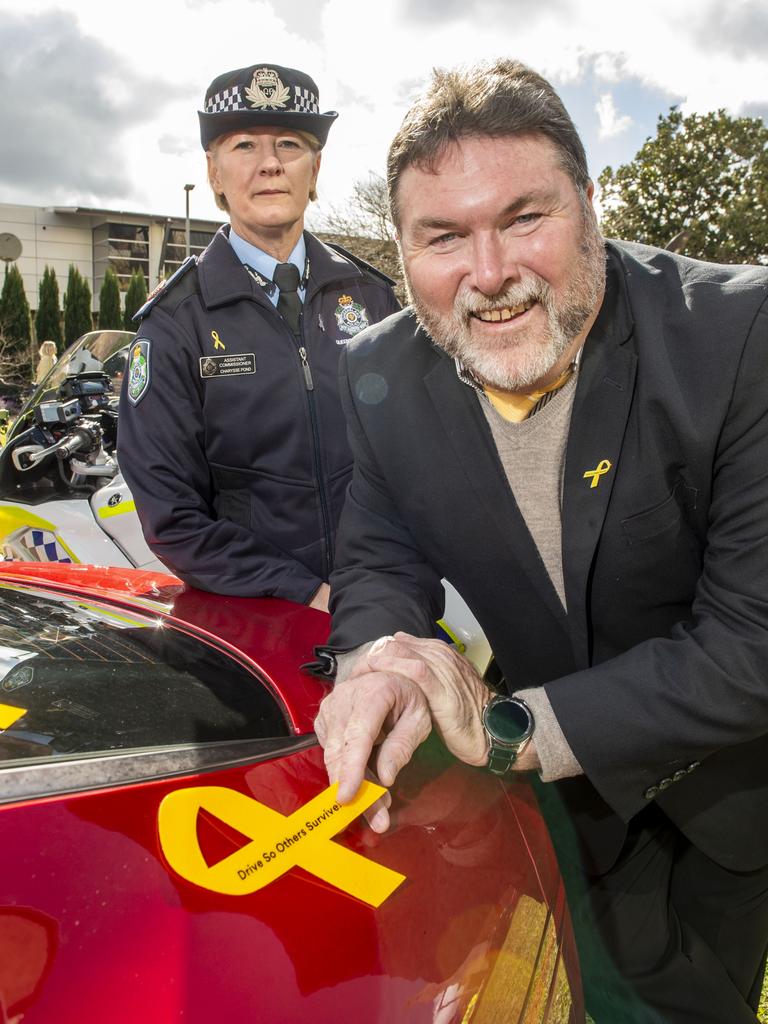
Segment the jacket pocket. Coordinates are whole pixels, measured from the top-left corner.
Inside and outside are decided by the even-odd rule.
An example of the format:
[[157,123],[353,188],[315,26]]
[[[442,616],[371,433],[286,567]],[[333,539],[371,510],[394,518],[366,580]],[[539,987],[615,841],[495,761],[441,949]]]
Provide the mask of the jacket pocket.
[[621,525],[624,536],[630,546],[640,544],[669,530],[676,529],[684,518],[686,510],[695,508],[696,504],[697,490],[687,485],[682,479],[678,479],[668,497],[662,502],[647,510],[621,520]]
[[229,520],[240,526],[251,529],[251,495],[247,489],[228,489],[219,491],[214,498],[214,507],[217,518]]
[[234,470],[214,464],[210,464],[215,490],[213,502],[217,519],[225,519],[248,529],[252,529],[251,474],[247,474],[238,470]]

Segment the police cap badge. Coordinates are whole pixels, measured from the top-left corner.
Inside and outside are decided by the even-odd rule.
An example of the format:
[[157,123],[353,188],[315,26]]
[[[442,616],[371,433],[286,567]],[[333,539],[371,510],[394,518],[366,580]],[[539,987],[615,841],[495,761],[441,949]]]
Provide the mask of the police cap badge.
[[338,115],[335,111],[320,113],[318,87],[312,78],[298,70],[271,64],[256,64],[249,67],[227,72],[215,78],[206,92],[203,111],[199,112],[201,140],[204,150],[220,135],[245,128],[263,125],[274,125],[311,133],[319,140],[321,147],[325,145],[330,127]]

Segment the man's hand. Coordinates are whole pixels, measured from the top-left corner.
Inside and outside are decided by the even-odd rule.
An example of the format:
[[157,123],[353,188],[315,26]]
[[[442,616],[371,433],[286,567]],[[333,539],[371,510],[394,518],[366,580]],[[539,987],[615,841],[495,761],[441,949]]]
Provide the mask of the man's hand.
[[[369,665],[373,668],[403,673],[416,681],[427,697],[434,726],[448,749],[459,759],[470,765],[486,766],[488,758],[488,742],[482,723],[483,708],[492,694],[469,661],[441,640],[417,638],[404,633],[398,633],[385,645],[369,651]],[[534,742],[530,742],[518,756],[512,767],[512,771],[540,770],[541,766]]]
[[[488,743],[482,724],[482,710],[491,693],[471,664],[443,641],[415,637],[399,632],[393,637],[382,638],[360,654],[348,674],[323,701],[314,727],[323,751],[330,780],[339,779],[338,798],[341,803],[352,800],[363,780],[373,749],[380,743],[374,766],[381,784],[391,788],[400,770],[409,762],[418,745],[426,739],[433,725],[450,751],[465,763],[484,767],[488,758]],[[389,797],[375,803],[366,816],[374,831],[384,832],[389,826]],[[540,767],[532,743],[515,763],[514,770],[528,770]]]
[[[385,787],[392,786],[400,770],[407,764],[416,748],[426,739],[432,729],[427,699],[420,687],[403,675],[385,670],[371,671],[366,663],[369,653],[360,658],[345,681],[338,683],[322,703],[315,724],[315,732],[324,751],[326,769],[330,780],[339,779],[338,798],[341,803],[352,801],[362,782],[374,747],[380,742],[374,766],[378,778]],[[372,806],[366,816],[374,831],[383,832],[389,827],[388,796]]]
[[426,696],[434,726],[448,749],[458,758],[468,764],[482,766],[488,762],[488,744],[482,724],[482,710],[491,693],[470,662],[443,641],[432,639],[417,638],[404,633],[398,633],[384,645],[372,647],[368,654],[368,663],[372,669],[382,673],[395,673],[414,681]]

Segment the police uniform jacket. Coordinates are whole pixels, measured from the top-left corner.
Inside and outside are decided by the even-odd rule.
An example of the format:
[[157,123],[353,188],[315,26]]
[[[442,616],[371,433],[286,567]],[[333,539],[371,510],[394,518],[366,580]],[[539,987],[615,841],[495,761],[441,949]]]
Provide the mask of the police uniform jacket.
[[634,244],[609,243],[609,279],[605,301],[582,353],[566,453],[562,505],[562,548],[567,608],[564,612],[508,485],[477,395],[458,379],[454,362],[435,347],[407,310],[361,335],[342,356],[342,384],[356,464],[338,539],[336,570],[331,580],[333,627],[330,646],[342,651],[398,629],[429,636],[440,607],[440,576],[449,578],[468,603],[486,632],[510,690],[543,684],[563,732],[586,775],[541,787],[556,805],[567,807],[593,871],[607,870],[623,843],[627,822],[652,801],[708,856],[731,869],[750,870],[768,864],[768,271],[761,268],[715,266]]
[[335,530],[352,466],[337,386],[338,355],[356,331],[398,309],[388,277],[305,234],[308,269],[300,337],[294,336],[269,299],[265,289],[234,254],[224,226],[198,260],[147,304],[132,350],[143,361],[140,379],[131,381],[131,356],[127,367],[120,410],[118,453],[120,468],[131,488],[147,542],[159,559],[189,584],[214,592],[239,595],[271,595],[306,603],[329,574],[333,562]]

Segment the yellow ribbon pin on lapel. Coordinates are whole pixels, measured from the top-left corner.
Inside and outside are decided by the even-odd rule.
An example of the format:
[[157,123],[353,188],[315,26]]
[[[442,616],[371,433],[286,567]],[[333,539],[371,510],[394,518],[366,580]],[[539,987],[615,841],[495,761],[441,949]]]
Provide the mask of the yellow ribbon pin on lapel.
[[221,340],[218,334],[215,330],[211,330],[211,336],[214,342],[214,349],[219,349],[225,350],[225,344]]
[[594,470],[586,471],[583,475],[583,479],[592,478],[590,486],[592,489],[597,487],[601,476],[607,473],[612,468],[612,463],[606,459],[602,459]]
[[[161,847],[170,867],[187,881],[215,892],[231,895],[248,895],[278,879],[293,867],[298,866],[376,908],[405,880],[404,876],[332,841],[332,837],[342,830],[387,791],[383,787],[364,781],[353,802],[347,805],[337,804],[335,783],[293,813],[287,816],[235,790],[216,786],[190,787],[173,791],[163,798],[158,813],[158,828]],[[197,818],[202,808],[250,838],[252,842],[210,867],[204,858],[197,836]]]

